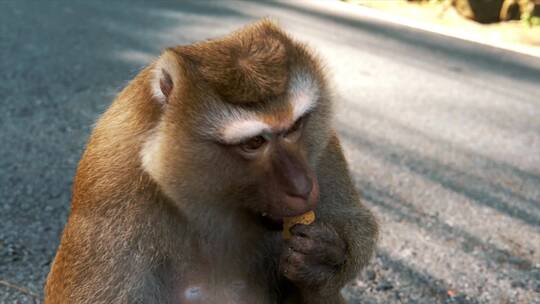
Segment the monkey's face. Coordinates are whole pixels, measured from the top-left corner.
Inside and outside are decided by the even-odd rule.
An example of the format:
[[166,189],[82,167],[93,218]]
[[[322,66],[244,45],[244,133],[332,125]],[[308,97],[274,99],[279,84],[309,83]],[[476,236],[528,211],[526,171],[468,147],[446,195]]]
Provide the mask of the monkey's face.
[[251,192],[252,198],[245,198],[249,208],[275,219],[299,215],[315,208],[319,194],[319,187],[313,165],[309,163],[305,132],[309,131],[307,125],[310,118],[309,112],[289,120],[281,121],[273,127],[260,120],[252,120],[235,123],[227,126],[223,133],[233,137],[224,143],[230,158],[236,158],[235,179],[241,181],[250,187],[232,187],[232,189],[244,189]]
[[274,99],[252,105],[240,105],[224,102],[216,95],[211,95],[209,90],[202,90],[181,96],[179,100],[199,100],[199,102],[170,102],[164,109],[163,118],[158,127],[159,131],[144,149],[151,158],[146,167],[167,194],[181,205],[187,194],[190,202],[197,201],[201,204],[231,204],[277,220],[287,217],[299,215],[315,208],[320,193],[316,175],[317,160],[327,141],[329,130],[329,108],[328,99],[314,76],[304,73],[292,74],[286,93]]
[[315,207],[320,193],[315,171],[317,160],[329,137],[330,104],[323,74],[316,59],[301,45],[295,43],[272,24],[264,22],[220,40],[177,48],[165,52],[153,69],[155,75],[151,84],[153,95],[163,105],[162,116],[152,136],[145,144],[142,151],[143,166],[158,183],[166,194],[179,204],[197,202],[201,204],[232,204],[277,219],[301,214]]
[[[184,127],[168,133],[185,135],[180,138],[171,138],[169,146],[192,147],[175,154],[176,161],[183,163],[184,169],[178,168],[176,179],[186,182],[186,178],[192,178],[199,181],[202,177],[206,183],[189,186],[212,197],[216,197],[276,220],[302,214],[315,208],[319,195],[319,187],[315,171],[318,156],[327,140],[329,112],[328,104],[315,78],[308,74],[297,73],[291,77],[287,92],[279,97],[250,106],[230,104],[209,96],[197,96],[198,100],[206,99],[206,103],[199,103],[198,107],[189,110],[194,116],[189,129]],[[187,111],[179,107],[171,117]],[[188,177],[184,174],[188,171],[196,172],[197,176]],[[186,171],[185,166],[191,167]]]

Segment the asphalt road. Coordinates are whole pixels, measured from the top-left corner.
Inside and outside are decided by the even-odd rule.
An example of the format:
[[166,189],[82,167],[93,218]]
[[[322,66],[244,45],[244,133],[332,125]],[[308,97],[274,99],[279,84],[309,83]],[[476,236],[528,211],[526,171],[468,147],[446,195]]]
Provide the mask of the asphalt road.
[[336,7],[333,3],[281,3],[146,1],[141,0],[47,1],[0,1],[0,303],[40,303],[43,284],[69,210],[70,189],[76,165],[94,121],[107,107],[120,88],[165,47],[219,36],[262,16],[272,16],[297,37],[311,45],[325,58],[334,79],[338,103],[336,126],[342,136],[356,182],[368,205],[374,209],[383,227],[379,250],[371,266],[344,291],[351,303],[425,303],[540,303],[540,60],[475,44],[376,21]]

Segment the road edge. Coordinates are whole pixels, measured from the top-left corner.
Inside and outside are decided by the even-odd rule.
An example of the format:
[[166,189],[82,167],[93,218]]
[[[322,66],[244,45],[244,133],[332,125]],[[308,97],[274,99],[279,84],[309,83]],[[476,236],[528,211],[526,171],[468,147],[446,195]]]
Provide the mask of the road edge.
[[499,43],[483,39],[481,35],[465,32],[460,33],[453,29],[450,29],[440,25],[431,23],[418,21],[399,15],[351,3],[344,2],[339,0],[328,0],[326,1],[316,1],[315,4],[323,6],[325,10],[332,10],[339,11],[343,13],[353,14],[372,19],[397,25],[405,26],[411,28],[441,35],[462,40],[500,49],[530,56],[540,58],[540,47],[527,46],[521,45],[509,45],[505,43]]

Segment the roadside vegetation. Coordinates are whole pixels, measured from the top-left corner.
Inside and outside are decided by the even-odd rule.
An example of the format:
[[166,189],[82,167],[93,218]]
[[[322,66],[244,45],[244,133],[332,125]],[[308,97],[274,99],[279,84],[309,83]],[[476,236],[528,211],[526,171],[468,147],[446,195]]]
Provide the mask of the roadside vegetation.
[[431,24],[471,35],[477,35],[479,40],[493,41],[513,45],[519,48],[531,48],[540,54],[540,0],[393,0],[389,1],[369,0],[344,0],[344,1],[383,11],[392,15],[409,18],[419,22]]

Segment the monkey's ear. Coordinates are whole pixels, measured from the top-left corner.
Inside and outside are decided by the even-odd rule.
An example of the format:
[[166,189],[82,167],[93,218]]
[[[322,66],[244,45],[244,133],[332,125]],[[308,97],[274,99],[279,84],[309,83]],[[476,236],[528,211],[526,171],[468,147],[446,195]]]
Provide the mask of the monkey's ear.
[[179,82],[180,74],[180,60],[179,55],[170,49],[166,49],[155,63],[153,70],[153,77],[151,80],[151,86],[153,98],[164,105],[168,102],[172,92]]

